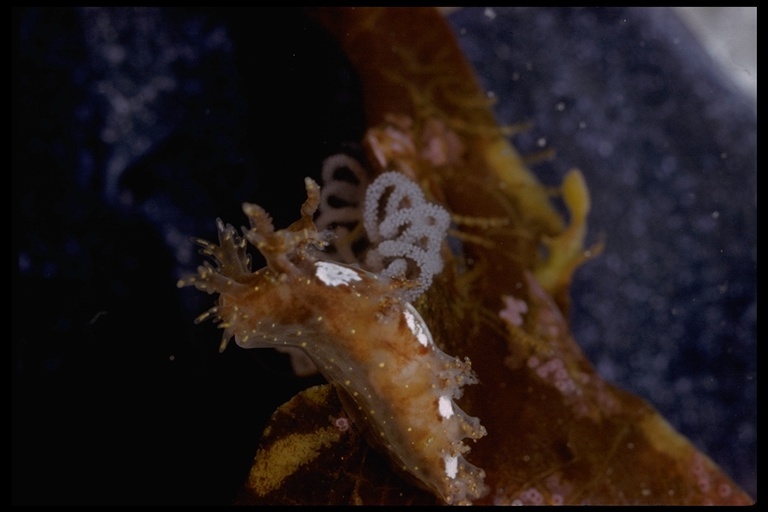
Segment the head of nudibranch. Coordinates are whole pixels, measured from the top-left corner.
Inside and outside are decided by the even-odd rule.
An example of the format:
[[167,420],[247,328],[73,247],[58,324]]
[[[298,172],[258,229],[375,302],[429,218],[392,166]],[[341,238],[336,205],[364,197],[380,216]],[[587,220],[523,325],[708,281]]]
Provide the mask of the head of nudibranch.
[[[191,285],[202,291],[218,294],[217,304],[197,319],[214,318],[223,330],[222,351],[232,337],[243,348],[269,347],[301,349],[339,392],[349,418],[363,427],[375,444],[383,448],[396,467],[415,477],[421,484],[451,504],[467,504],[487,493],[483,472],[463,458],[469,448],[462,442],[464,438],[478,439],[486,434],[478,419],[465,414],[454,401],[461,396],[463,385],[477,382],[469,362],[448,355],[436,345],[426,323],[409,300],[415,291],[422,292],[443,264],[433,262],[449,222],[449,214],[439,206],[427,203],[417,186],[399,173],[385,173],[369,185],[363,219],[372,244],[368,257],[379,273],[324,258],[328,236],[316,228],[313,217],[321,200],[319,187],[312,179],[306,178],[307,199],[301,207],[301,218],[287,228],[276,231],[268,214],[259,206],[245,203],[243,207],[251,228],[243,228],[242,236],[231,226],[217,220],[219,245],[197,239],[203,254],[214,260],[199,266],[197,274],[181,280],[179,286]],[[252,272],[246,243],[253,245],[265,258],[268,266]],[[408,280],[409,266],[417,266],[423,281],[415,285]]]

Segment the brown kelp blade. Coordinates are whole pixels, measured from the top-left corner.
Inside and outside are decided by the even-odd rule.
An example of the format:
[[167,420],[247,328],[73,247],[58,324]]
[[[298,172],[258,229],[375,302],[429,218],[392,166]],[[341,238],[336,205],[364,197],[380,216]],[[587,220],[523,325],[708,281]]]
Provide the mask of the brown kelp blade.
[[[571,214],[568,226],[550,203],[550,197],[506,139],[508,131],[496,124],[491,107],[442,16],[431,8],[336,8],[310,10],[311,15],[336,39],[361,78],[369,128],[364,143],[375,172],[394,169],[411,174],[427,193],[451,212],[456,228],[451,252],[445,250],[446,266],[425,296],[415,304],[430,327],[436,343],[453,355],[470,358],[481,384],[468,388],[459,403],[469,414],[480,418],[489,435],[473,444],[467,460],[485,470],[490,493],[477,504],[749,504],[754,502],[727,475],[676,431],[648,403],[601,380],[570,334],[567,318],[568,289],[571,274],[579,263],[596,252],[583,246],[589,197],[580,177],[567,179],[560,191]],[[382,455],[370,448],[356,425],[350,423],[330,385],[302,392],[276,412],[265,432],[248,481],[240,497],[240,503],[329,504],[432,504],[437,499],[393,471]],[[411,142],[407,151],[391,143],[394,136]]]

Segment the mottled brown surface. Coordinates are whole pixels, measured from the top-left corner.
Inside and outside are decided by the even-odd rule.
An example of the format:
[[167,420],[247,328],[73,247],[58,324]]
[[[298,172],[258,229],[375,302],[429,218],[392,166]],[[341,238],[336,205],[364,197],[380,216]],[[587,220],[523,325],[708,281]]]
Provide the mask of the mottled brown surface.
[[[358,428],[350,425],[345,431],[336,424],[339,419],[349,421],[331,384],[307,389],[276,410],[263,437],[249,480],[235,504],[248,505],[283,504],[354,505],[388,503],[422,505],[432,505],[440,503],[431,493],[409,485],[391,470],[384,456],[369,447]],[[294,455],[307,461],[281,480],[279,487],[272,487],[259,480],[257,469],[281,440],[288,440],[296,450],[286,449],[290,456]],[[313,444],[321,444],[327,439],[332,439],[324,448],[314,453],[301,449]],[[263,473],[281,473],[275,469],[268,470],[265,465]]]

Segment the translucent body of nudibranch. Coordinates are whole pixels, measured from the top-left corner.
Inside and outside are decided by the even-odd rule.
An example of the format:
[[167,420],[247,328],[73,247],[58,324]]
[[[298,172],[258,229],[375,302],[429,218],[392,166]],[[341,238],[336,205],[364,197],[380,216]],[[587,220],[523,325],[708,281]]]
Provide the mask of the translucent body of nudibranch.
[[[199,240],[203,253],[216,261],[216,267],[207,262],[198,268],[198,273],[179,282],[179,286],[192,285],[206,292],[219,294],[217,305],[197,319],[216,318],[223,329],[222,351],[232,336],[240,347],[297,347],[304,350],[325,377],[338,389],[349,415],[365,426],[370,438],[386,450],[395,465],[409,473],[450,504],[468,504],[487,493],[483,471],[466,461],[462,455],[470,449],[462,442],[464,438],[478,439],[486,434],[478,419],[466,415],[453,401],[461,395],[461,386],[477,382],[468,362],[451,356],[436,347],[425,321],[400,292],[403,283],[351,266],[321,259],[324,242],[311,218],[319,202],[319,186],[308,177],[305,181],[308,197],[301,209],[302,218],[284,230],[275,231],[268,213],[258,206],[246,203],[243,208],[252,226],[240,237],[234,228],[217,220],[219,245]],[[266,259],[268,266],[252,273],[245,241],[254,245]]]

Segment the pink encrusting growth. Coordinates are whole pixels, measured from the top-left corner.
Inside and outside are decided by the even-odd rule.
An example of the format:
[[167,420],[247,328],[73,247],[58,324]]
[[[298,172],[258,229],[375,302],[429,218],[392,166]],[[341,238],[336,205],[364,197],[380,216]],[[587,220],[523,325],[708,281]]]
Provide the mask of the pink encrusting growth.
[[512,296],[505,295],[501,297],[506,307],[498,313],[502,319],[507,321],[511,324],[520,327],[523,323],[523,316],[528,310],[527,304],[524,300],[517,299]]
[[[396,466],[416,477],[422,484],[450,504],[468,504],[487,493],[483,471],[469,463],[463,456],[469,449],[462,439],[477,439],[487,434],[477,418],[467,416],[454,401],[462,394],[462,386],[477,382],[469,361],[450,356],[437,347],[425,321],[407,299],[414,291],[429,284],[412,285],[406,275],[380,275],[357,267],[323,259],[327,236],[317,230],[312,218],[322,199],[318,185],[306,178],[307,199],[301,208],[301,219],[285,229],[276,231],[267,213],[257,205],[245,204],[243,208],[252,226],[240,236],[232,226],[217,222],[219,245],[199,240],[203,253],[214,260],[215,266],[207,262],[198,268],[198,273],[180,281],[179,286],[191,285],[206,292],[218,294],[218,304],[198,319],[213,317],[223,330],[222,349],[232,337],[241,348],[292,347],[303,350],[338,391],[350,419],[363,426],[374,443],[384,448]],[[423,196],[389,173],[370,185],[389,189],[381,224],[373,241],[379,249],[386,240],[378,236],[389,230],[402,240],[392,252],[383,251],[384,270],[391,268],[400,257],[421,266],[423,258],[439,258],[437,236],[447,228],[448,214],[438,206],[423,202]],[[245,241],[256,247],[267,259],[267,267],[251,272]],[[433,261],[424,273],[435,272],[439,268]],[[426,234],[427,226],[437,226],[432,234]],[[414,218],[426,210],[427,218]],[[374,213],[378,207],[365,207]]]

